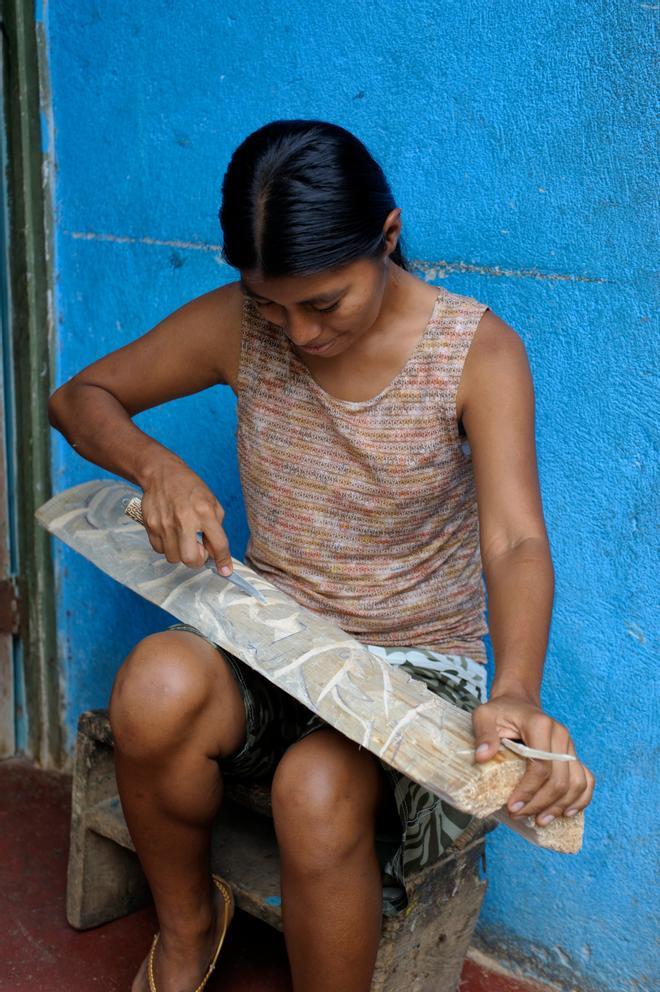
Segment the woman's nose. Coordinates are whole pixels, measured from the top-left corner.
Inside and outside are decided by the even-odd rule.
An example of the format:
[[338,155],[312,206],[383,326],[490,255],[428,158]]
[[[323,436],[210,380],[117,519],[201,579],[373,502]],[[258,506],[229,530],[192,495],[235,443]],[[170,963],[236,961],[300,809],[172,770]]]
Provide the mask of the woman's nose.
[[320,328],[313,319],[296,317],[293,321],[290,317],[284,327],[287,335],[293,344],[304,347],[313,343],[320,335]]

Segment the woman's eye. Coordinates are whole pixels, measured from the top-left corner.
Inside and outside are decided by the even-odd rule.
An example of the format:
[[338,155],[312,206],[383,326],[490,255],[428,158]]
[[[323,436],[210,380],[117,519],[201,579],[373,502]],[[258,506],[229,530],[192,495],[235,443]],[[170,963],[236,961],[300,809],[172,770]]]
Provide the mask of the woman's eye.
[[[330,306],[326,308],[313,308],[316,312],[325,313],[331,312],[337,309],[341,301],[337,301]],[[257,307],[264,308],[276,305],[269,301],[263,301],[252,298]]]

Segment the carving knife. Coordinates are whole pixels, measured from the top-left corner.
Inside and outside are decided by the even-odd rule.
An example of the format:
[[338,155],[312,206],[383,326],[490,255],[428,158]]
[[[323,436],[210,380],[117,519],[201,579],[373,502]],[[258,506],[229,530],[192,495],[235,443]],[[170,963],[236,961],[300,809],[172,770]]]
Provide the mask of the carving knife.
[[[219,577],[228,581],[244,592],[263,603],[267,602],[266,598],[253,585],[248,582],[234,570],[231,574],[227,576],[223,575],[219,572],[213,559],[210,556],[206,565],[212,569]],[[127,497],[122,500],[124,513],[144,526],[144,521],[142,513],[142,502],[139,496]]]

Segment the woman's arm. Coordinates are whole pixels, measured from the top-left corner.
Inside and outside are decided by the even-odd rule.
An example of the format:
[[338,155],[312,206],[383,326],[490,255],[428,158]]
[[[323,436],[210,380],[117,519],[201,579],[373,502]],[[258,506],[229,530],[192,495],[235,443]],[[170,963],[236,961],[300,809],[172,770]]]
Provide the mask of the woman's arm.
[[[483,315],[467,356],[457,399],[457,414],[462,420],[471,448],[479,515],[481,554],[488,595],[489,625],[495,660],[495,674],[488,702],[472,713],[477,747],[476,761],[486,761],[496,753],[501,738],[521,739],[530,746],[544,750],[576,754],[568,730],[541,710],[540,689],[550,626],[554,589],[554,576],[539,487],[534,434],[534,392],[526,351],[518,334],[489,310]],[[589,803],[595,782],[592,773],[580,762],[529,761],[525,775],[508,800],[509,812],[519,817],[534,815],[541,825],[558,815],[571,815]]]
[[82,369],[52,394],[48,406],[49,420],[81,456],[139,485],[144,490],[143,511],[149,540],[156,551],[164,554],[170,562],[182,561],[193,568],[200,565],[206,553],[195,536],[202,531],[206,550],[213,555],[219,568],[231,572],[232,566],[228,544],[221,525],[224,511],[203,481],[173,452],[142,431],[132,422],[133,415],[181,396],[193,394],[220,382],[235,387],[240,349],[240,322],[243,297],[237,282],[197,297],[170,314],[144,335]]

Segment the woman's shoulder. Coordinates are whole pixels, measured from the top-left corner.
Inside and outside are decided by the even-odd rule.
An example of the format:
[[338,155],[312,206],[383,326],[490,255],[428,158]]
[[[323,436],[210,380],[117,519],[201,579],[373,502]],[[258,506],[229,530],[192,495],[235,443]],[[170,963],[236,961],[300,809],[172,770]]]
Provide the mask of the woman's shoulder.
[[460,420],[470,398],[484,395],[484,384],[495,380],[514,389],[524,388],[530,380],[529,364],[525,345],[519,334],[508,324],[487,306],[477,324],[468,349],[456,398],[456,410]]
[[195,323],[201,327],[206,326],[212,333],[208,336],[214,352],[212,358],[221,370],[222,380],[236,392],[240,359],[241,341],[245,296],[237,280],[216,288],[198,297],[189,305],[191,312],[190,317],[195,316]]

